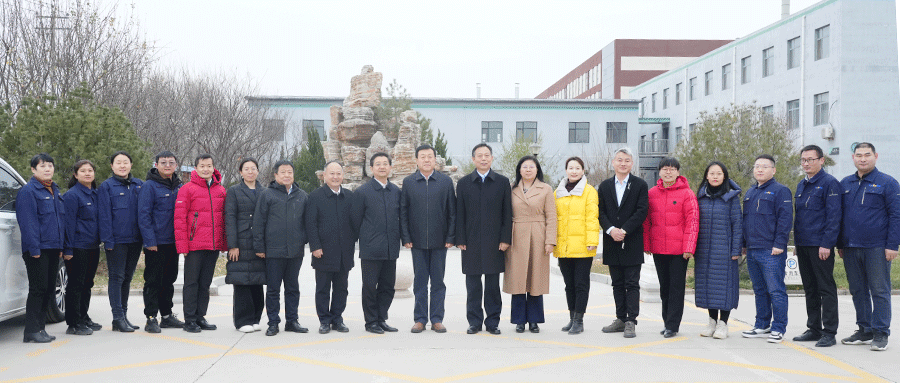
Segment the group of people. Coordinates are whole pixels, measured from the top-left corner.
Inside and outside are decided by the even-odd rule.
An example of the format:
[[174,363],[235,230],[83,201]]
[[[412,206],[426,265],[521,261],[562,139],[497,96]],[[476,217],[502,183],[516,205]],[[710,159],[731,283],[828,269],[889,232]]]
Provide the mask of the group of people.
[[[593,263],[602,236],[602,262],[609,267],[617,318],[601,331],[635,337],[640,298],[640,274],[645,254],[652,254],[660,284],[664,338],[678,335],[684,306],[686,271],[693,257],[697,307],[709,309],[709,323],[700,335],[720,339],[727,338],[729,313],[739,304],[739,259],[745,253],[756,301],[756,324],[743,337],[765,337],[774,344],[783,340],[787,319],[787,298],[784,281],[788,239],[792,227],[807,302],[808,330],[794,341],[816,341],[817,346],[834,346],[838,321],[833,249],[844,259],[859,328],[844,344],[871,344],[874,350],[886,349],[890,318],[890,265],[900,244],[900,189],[896,180],[874,168],[878,156],[870,142],[857,145],[852,157],[858,171],[840,182],[822,170],[825,159],[820,147],[812,145],[801,149],[801,165],[808,176],[798,184],[796,197],[775,179],[775,159],[761,154],[753,165],[755,182],[741,199],[741,189],[721,162],[710,162],[695,194],[674,158],[664,158],[658,165],[660,178],[653,188],[632,173],[635,157],[627,147],[615,152],[612,164],[615,175],[594,187],[587,183],[584,160],[573,156],[564,162],[565,176],[555,188],[546,183],[539,159],[527,155],[518,162],[513,182],[492,169],[493,149],[483,142],[472,149],[473,172],[454,182],[436,169],[436,150],[426,144],[415,149],[417,171],[403,179],[401,188],[390,182],[392,159],[386,152],[370,156],[371,179],[354,191],[343,188],[343,165],[333,161],[324,166],[325,185],[308,194],[295,183],[292,162],[279,160],[272,169],[274,180],[266,188],[258,184],[259,165],[252,157],[239,161],[241,181],[226,191],[210,155],[196,157],[189,184],[180,185],[177,156],[165,151],[158,154],[145,182],[131,176],[131,156],[117,151],[110,160],[114,175],[97,187],[94,178],[95,165],[85,159],[76,163],[65,197],[53,182],[53,159],[42,153],[31,159],[32,180],[19,191],[16,208],[30,284],[24,342],[48,342],[55,338],[43,331],[44,311],[52,294],[57,257],[64,257],[69,273],[66,319],[69,334],[86,335],[101,328],[87,315],[101,241],[106,250],[114,331],[131,332],[139,328],[127,319],[128,289],[141,251],[145,252],[145,331],[158,334],[161,328],[182,328],[190,333],[217,329],[205,319],[215,264],[220,252],[228,252],[226,282],[234,285],[234,326],[241,332],[259,331],[263,308],[268,313],[266,336],[279,333],[281,288],[285,289],[285,331],[306,333],[298,320],[299,272],[308,242],[316,282],[315,302],[321,333],[349,331],[342,318],[358,240],[362,280],[362,304],[366,331],[380,334],[399,330],[387,324],[401,245],[412,251],[415,300],[413,334],[423,332],[430,321],[432,331],[443,333],[446,250],[458,246],[466,280],[468,333],[500,334],[501,290],[511,295],[510,319],[518,333],[538,333],[545,320],[542,296],[549,293],[550,255],[557,257],[571,319],[562,329],[572,335],[583,332]],[[184,323],[172,311],[173,284],[177,276],[179,255],[184,256]]]

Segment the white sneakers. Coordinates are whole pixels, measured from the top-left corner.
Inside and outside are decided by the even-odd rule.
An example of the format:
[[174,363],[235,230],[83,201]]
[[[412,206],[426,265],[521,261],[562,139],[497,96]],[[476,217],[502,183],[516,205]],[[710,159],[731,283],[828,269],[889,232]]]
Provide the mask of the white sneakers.
[[770,328],[762,329],[753,328],[753,329],[741,332],[741,335],[746,338],[760,338],[767,337],[770,332]]
[[717,322],[716,320],[712,318],[708,318],[708,325],[699,333],[703,337],[712,337],[717,327]]
[[782,342],[784,334],[780,332],[774,331],[772,331],[769,335],[767,342],[772,343],[778,343]]
[[725,339],[728,337],[728,333],[729,331],[727,322],[721,321],[719,321],[716,326],[715,329],[713,336],[714,339]]
[[257,331],[252,325],[244,325],[237,330],[244,333],[251,333]]
[[257,324],[253,324],[252,326],[255,332],[256,331],[261,331],[261,327],[259,323],[255,323]]

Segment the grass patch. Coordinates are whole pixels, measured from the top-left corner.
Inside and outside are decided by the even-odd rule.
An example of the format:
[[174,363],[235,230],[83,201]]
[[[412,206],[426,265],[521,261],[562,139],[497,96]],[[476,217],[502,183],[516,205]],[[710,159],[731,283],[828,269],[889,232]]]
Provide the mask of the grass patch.
[[[99,265],[94,280],[95,287],[101,287],[108,286],[109,280],[109,273],[107,265],[105,251],[101,251]],[[145,260],[143,252],[142,252],[138,261],[131,284],[131,289],[139,289],[143,288],[144,282],[144,278]],[[220,255],[217,260],[214,277],[223,276],[226,272],[226,266],[227,259],[225,255]]]

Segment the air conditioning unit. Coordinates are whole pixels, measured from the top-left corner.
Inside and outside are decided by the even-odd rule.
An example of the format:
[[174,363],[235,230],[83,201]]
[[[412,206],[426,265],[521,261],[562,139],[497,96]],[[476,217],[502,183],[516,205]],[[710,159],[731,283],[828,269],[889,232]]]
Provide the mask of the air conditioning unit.
[[834,140],[835,136],[835,130],[832,124],[829,122],[826,126],[822,128],[822,138],[828,140]]

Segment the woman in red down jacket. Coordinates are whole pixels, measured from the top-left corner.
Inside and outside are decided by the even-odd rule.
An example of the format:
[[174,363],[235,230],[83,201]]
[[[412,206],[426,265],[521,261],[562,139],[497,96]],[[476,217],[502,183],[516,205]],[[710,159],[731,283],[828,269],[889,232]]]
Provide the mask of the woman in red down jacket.
[[652,253],[659,280],[662,305],[662,316],[666,327],[660,333],[667,338],[673,337],[678,333],[683,313],[687,265],[695,250],[699,228],[699,211],[696,196],[689,186],[686,178],[680,175],[680,163],[674,158],[668,157],[661,160],[658,167],[660,176],[656,186],[649,190],[649,212],[643,225],[644,231],[644,248],[646,252]]
[[183,329],[188,332],[199,332],[203,330],[215,330],[216,326],[207,322],[205,318],[209,302],[209,290],[219,253],[228,249],[225,234],[224,205],[227,191],[221,184],[222,175],[214,168],[213,159],[209,154],[202,154],[195,159],[195,169],[191,174],[191,180],[179,190],[175,206],[174,217],[176,247],[179,254],[185,255],[184,272],[183,303],[185,322]]

